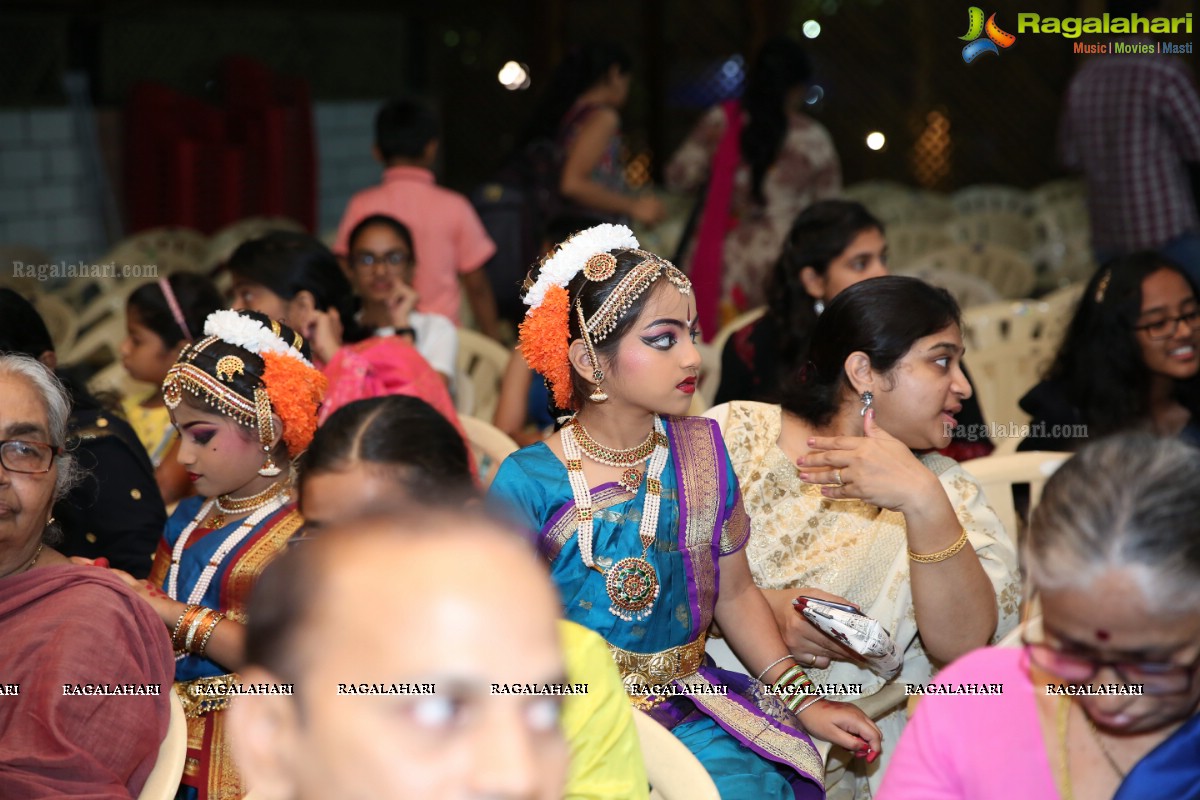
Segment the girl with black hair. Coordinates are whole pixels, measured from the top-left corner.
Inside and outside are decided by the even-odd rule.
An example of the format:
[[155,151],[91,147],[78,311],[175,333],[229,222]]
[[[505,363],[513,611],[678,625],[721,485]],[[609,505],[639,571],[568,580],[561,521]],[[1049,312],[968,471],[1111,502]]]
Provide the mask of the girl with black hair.
[[1144,429],[1161,436],[1175,436],[1200,447],[1200,317],[1196,288],[1181,267],[1155,253],[1143,252],[1112,259],[1088,282],[1056,357],[1043,380],[1021,399],[1021,407],[1031,415],[1032,434],[1018,448],[1022,450],[1074,450],[1088,440],[1124,430]]
[[392,216],[373,214],[363,219],[351,230],[347,242],[348,251],[346,273],[362,305],[355,317],[357,325],[372,331],[375,336],[400,336],[408,340],[451,387],[455,372],[458,346],[457,329],[448,318],[436,313],[426,313],[415,310],[419,297],[412,284],[418,256],[410,229]]
[[117,574],[151,605],[171,635],[176,655],[175,687],[188,719],[188,757],[178,798],[187,800],[240,796],[246,791],[228,753],[224,712],[244,658],[245,605],[258,574],[301,528],[302,522],[293,498],[293,462],[309,445],[317,426],[317,410],[323,396],[326,380],[312,364],[309,346],[297,332],[256,312],[217,311],[191,334],[197,338],[185,347],[163,382],[163,398],[181,438],[177,459],[187,471],[198,496],[181,500],[164,529],[148,580],[142,582],[119,570]]
[[139,287],[128,298],[126,308],[127,336],[119,346],[122,365],[133,380],[152,385],[152,389],[143,396],[122,398],[121,410],[145,448],[155,469],[156,480],[164,502],[169,506],[191,493],[191,485],[175,458],[178,440],[160,391],[162,381],[184,347],[198,335],[208,315],[224,307],[220,293],[207,277],[191,273],[179,273]]
[[655,225],[665,217],[665,206],[653,195],[633,195],[625,180],[620,155],[620,110],[625,104],[629,95],[632,61],[623,47],[613,43],[594,42],[572,47],[555,71],[524,138],[526,150],[535,142],[553,141],[557,146],[561,162],[558,189],[565,202],[563,208],[543,209],[543,213],[559,212],[584,215],[594,220],[613,220],[630,219],[646,225]]
[[841,188],[841,170],[833,142],[825,128],[801,112],[812,69],[802,45],[788,38],[776,38],[763,45],[749,73],[741,100],[732,100],[715,107],[703,117],[672,158],[666,169],[666,184],[674,191],[693,191],[708,183],[688,273],[697,284],[701,327],[710,336],[726,318],[763,304],[766,278],[778,258],[789,227],[798,214],[815,201],[838,194]]
[[775,401],[782,382],[807,360],[812,333],[822,309],[840,292],[856,282],[888,274],[887,246],[883,224],[858,202],[842,200],[825,200],[812,204],[795,218],[769,279],[766,314],[759,320],[739,329],[729,338],[722,352],[721,382],[714,402],[718,404],[734,400]]
[[[520,348],[531,366],[547,378],[554,405],[568,417],[557,434],[508,456],[497,473],[489,492],[531,530],[561,592],[565,616],[607,639],[632,701],[674,734],[705,765],[725,800],[824,800],[821,762],[809,734],[851,749],[864,759],[874,760],[881,743],[877,729],[858,708],[805,693],[810,680],[783,640],[765,599],[753,584],[745,554],[751,526],[720,433],[712,421],[688,416],[700,363],[691,283],[674,265],[642,249],[627,227],[601,224],[571,237],[540,263],[526,284],[525,300],[530,310],[521,328]],[[703,654],[714,621],[754,678],[715,667]]]
[[[781,406],[739,401],[713,408],[706,414],[721,424],[752,525],[747,554],[755,583],[764,591],[789,650],[823,682],[862,685],[862,697],[889,742],[895,742],[906,721],[905,684],[927,683],[938,663],[944,663],[1007,633],[1017,622],[1020,587],[1015,546],[975,480],[951,459],[927,451],[946,446],[971,387],[961,369],[962,343],[958,306],[949,294],[914,278],[886,276],[854,284],[837,295],[817,320],[806,365],[783,386]],[[875,674],[854,654],[807,623],[792,605],[799,594],[854,605],[888,630],[904,660],[899,674],[886,679]],[[870,797],[877,791],[889,754],[879,764],[864,764],[836,747],[827,758],[827,785],[845,782],[848,797]]]

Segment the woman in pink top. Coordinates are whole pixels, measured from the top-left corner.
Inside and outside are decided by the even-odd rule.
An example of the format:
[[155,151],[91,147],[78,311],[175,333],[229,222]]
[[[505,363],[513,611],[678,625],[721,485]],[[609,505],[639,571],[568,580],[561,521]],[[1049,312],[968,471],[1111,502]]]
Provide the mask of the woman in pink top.
[[1129,433],[1091,443],[1054,475],[1032,517],[1025,553],[1031,586],[1043,610],[1039,623],[1026,627],[1024,648],[979,650],[962,658],[937,675],[901,737],[878,796],[879,800],[1009,799],[1195,800],[1200,797],[1200,644],[1200,451],[1176,441]]

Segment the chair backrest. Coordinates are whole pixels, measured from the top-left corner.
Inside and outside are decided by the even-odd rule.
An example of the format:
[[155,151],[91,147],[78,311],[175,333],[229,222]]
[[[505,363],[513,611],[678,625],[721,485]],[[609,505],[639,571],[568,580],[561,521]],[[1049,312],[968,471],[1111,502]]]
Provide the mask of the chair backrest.
[[210,270],[226,262],[236,249],[243,243],[276,231],[285,231],[302,233],[306,232],[303,225],[287,217],[252,217],[237,221],[219,230],[209,239],[202,264],[206,270]]
[[720,800],[720,795],[709,773],[692,752],[668,730],[644,712],[633,708],[636,727],[651,789],[650,797],[659,800]]
[[1040,499],[1045,483],[1058,467],[1071,457],[1071,453],[1033,451],[989,456],[964,462],[961,466],[980,482],[986,498],[1012,536],[1016,541],[1022,528],[1015,506],[1012,491],[1013,485],[1025,484],[1029,486],[1029,512]]
[[1005,246],[1023,254],[1029,254],[1034,250],[1037,243],[1037,233],[1035,225],[1028,216],[1008,211],[990,211],[968,214],[960,214],[946,223],[946,229],[954,241],[966,244],[982,243]]
[[767,310],[765,305],[742,313],[722,327],[711,342],[699,347],[702,362],[700,379],[697,394],[701,399],[704,409],[711,407],[721,379],[721,359],[724,348],[730,337],[737,331],[761,319]]
[[1080,178],[1064,178],[1050,181],[1037,186],[1029,192],[1030,198],[1036,208],[1041,207],[1061,201],[1086,201],[1086,182]]
[[59,362],[64,366],[73,366],[84,362],[93,363],[101,367],[120,361],[119,347],[126,335],[124,314],[113,314],[91,328],[77,340],[68,352],[59,354]]
[[905,194],[894,193],[882,195],[872,200],[867,209],[887,226],[887,234],[890,243],[893,226],[907,224],[934,224],[939,226],[949,220],[955,213],[948,196],[930,191],[913,190]]
[[187,725],[182,704],[172,685],[168,685],[167,690],[170,708],[170,719],[166,735],[160,746],[157,760],[137,800],[171,800],[176,796],[183,773],[187,751]]
[[943,222],[904,222],[889,225],[886,232],[888,251],[888,260],[893,270],[902,270],[916,262],[919,257],[954,243]]
[[54,344],[56,352],[66,352],[74,345],[79,329],[78,316],[68,304],[53,295],[39,294],[32,301],[35,308],[45,323]]
[[910,273],[922,268],[931,267],[978,276],[988,281],[997,291],[1002,299],[1017,299],[1029,297],[1036,284],[1036,275],[1033,263],[1019,251],[1002,245],[979,242],[972,244],[954,244],[926,254],[908,269]]
[[968,352],[966,359],[975,391],[985,421],[995,426],[1023,426],[1030,418],[1020,407],[1019,400],[1036,385],[1055,354],[1056,346],[1039,338],[1031,340],[1002,342]]
[[1029,214],[1034,204],[1027,191],[1011,186],[996,184],[978,184],[963,188],[951,195],[951,202],[956,212],[961,215],[994,212],[1004,212],[1022,215]]
[[456,364],[455,389],[456,409],[460,415],[469,415],[484,419],[492,419],[498,402],[501,382],[512,354],[510,350],[489,337],[470,329],[460,328],[458,332],[458,350]]
[[914,269],[902,270],[899,274],[919,278],[929,284],[946,290],[951,294],[962,309],[994,303],[1000,299],[1000,293],[987,280],[970,274],[929,266],[920,266]]
[[468,442],[475,456],[481,480],[485,488],[490,485],[496,470],[507,456],[519,449],[517,443],[502,431],[490,423],[468,415],[460,415],[459,420],[467,436]]
[[184,227],[161,227],[140,232],[121,241],[101,260],[105,263],[114,262],[118,265],[157,265],[157,277],[165,277],[175,271],[201,271],[204,267],[204,260],[208,247],[208,239],[200,232]]

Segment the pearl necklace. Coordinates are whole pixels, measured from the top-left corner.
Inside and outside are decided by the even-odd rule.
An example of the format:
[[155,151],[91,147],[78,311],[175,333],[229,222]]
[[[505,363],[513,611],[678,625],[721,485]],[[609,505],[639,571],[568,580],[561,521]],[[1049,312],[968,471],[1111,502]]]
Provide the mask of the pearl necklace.
[[[248,518],[232,533],[225,538],[204,568],[188,599],[187,604],[199,604],[207,591],[212,579],[224,558],[251,533],[254,527],[285,504],[287,497],[287,493],[280,493]],[[207,501],[196,516],[182,532],[173,549],[171,565],[168,573],[167,593],[173,599],[179,600],[178,591],[178,578],[182,556],[189,538],[201,521],[207,517],[210,510],[216,502],[214,498]]]
[[621,559],[605,572],[594,564],[594,524],[591,491],[583,472],[581,449],[571,429],[574,425],[565,426],[559,434],[566,458],[568,475],[576,507],[580,553],[585,565],[606,575],[606,588],[611,601],[610,613],[626,621],[641,620],[648,616],[659,593],[658,575],[645,557],[656,535],[661,501],[661,478],[669,453],[665,429],[660,418],[655,414],[652,438],[655,446],[648,469],[646,494],[639,526],[639,538],[644,547],[641,556]]

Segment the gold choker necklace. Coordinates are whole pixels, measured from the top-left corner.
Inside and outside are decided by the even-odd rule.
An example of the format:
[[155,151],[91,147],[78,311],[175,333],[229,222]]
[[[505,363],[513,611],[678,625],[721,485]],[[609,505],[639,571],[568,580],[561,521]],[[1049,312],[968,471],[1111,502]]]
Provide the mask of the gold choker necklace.
[[278,481],[259,493],[243,498],[233,498],[228,495],[222,495],[216,498],[215,504],[216,512],[209,516],[207,527],[214,529],[224,527],[227,516],[242,516],[256,511],[267,506],[289,490],[289,484],[285,481]]
[[595,441],[588,433],[582,423],[575,419],[569,426],[572,438],[586,457],[599,464],[625,469],[618,482],[628,491],[635,492],[641,486],[642,472],[635,468],[651,456],[659,445],[666,446],[665,436],[660,439],[660,434],[653,428],[645,440],[635,447],[621,450],[606,447]]

